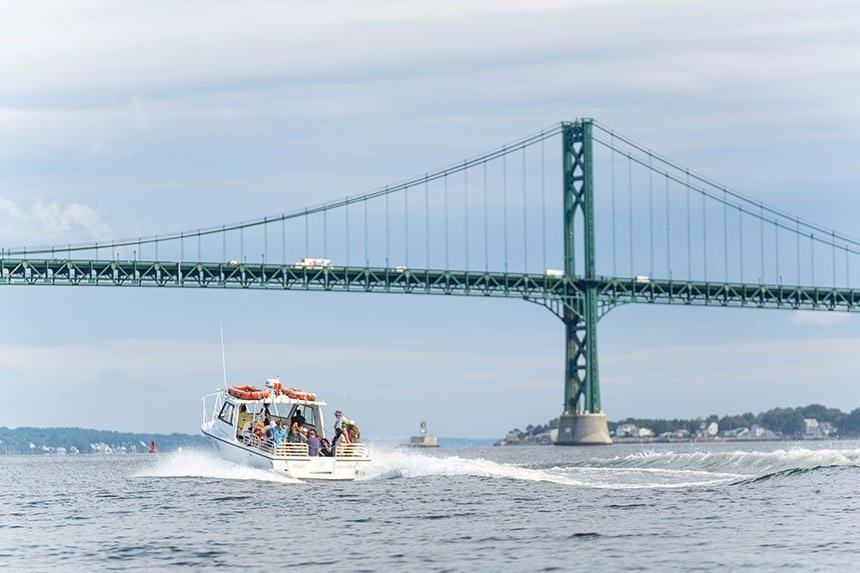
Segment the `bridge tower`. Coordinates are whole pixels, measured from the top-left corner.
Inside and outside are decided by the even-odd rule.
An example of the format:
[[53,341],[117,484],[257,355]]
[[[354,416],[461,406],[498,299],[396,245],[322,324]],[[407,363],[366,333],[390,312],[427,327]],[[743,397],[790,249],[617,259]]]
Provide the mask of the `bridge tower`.
[[[611,443],[606,416],[601,409],[597,351],[598,291],[595,269],[594,194],[592,134],[592,119],[582,119],[562,125],[564,216],[564,274],[575,286],[565,303],[562,317],[566,334],[564,407],[559,422],[557,445],[595,445]],[[582,275],[577,275],[576,263],[577,229],[582,231]]]

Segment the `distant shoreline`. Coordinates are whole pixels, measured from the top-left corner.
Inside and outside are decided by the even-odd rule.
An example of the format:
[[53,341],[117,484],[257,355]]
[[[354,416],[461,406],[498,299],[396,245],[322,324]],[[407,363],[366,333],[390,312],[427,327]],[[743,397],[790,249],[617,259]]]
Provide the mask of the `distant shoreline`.
[[37,427],[20,427],[16,428],[0,427],[0,455],[79,455],[102,454],[128,454],[148,451],[150,444],[154,441],[159,451],[168,452],[183,448],[205,447],[207,443],[202,435],[178,433],[163,434],[124,432],[84,428],[58,427],[41,428]]
[[[175,433],[163,434],[141,433],[66,427],[22,427],[16,428],[0,427],[0,455],[105,455],[147,453],[151,442],[155,441],[158,452],[169,452],[181,449],[208,448],[209,444],[206,438],[198,434]],[[496,439],[491,438],[481,438],[439,437],[440,447],[447,448],[482,446],[492,446]],[[396,438],[388,437],[369,441],[378,445],[396,447],[408,443],[409,437]]]

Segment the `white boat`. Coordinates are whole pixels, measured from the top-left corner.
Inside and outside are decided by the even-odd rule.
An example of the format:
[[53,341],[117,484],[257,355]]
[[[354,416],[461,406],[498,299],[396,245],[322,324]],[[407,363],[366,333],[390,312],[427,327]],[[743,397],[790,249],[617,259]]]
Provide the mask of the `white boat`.
[[277,444],[268,439],[254,434],[251,429],[258,420],[268,415],[272,422],[283,421],[285,428],[289,431],[291,421],[297,414],[304,418],[303,426],[307,430],[313,429],[321,438],[325,437],[324,402],[311,393],[282,388],[277,380],[269,391],[250,387],[231,387],[203,397],[203,421],[201,430],[218,453],[228,461],[271,470],[289,477],[304,480],[353,480],[370,460],[365,444],[358,442],[348,443],[339,439],[330,456],[322,455],[310,457],[307,443],[281,442]]

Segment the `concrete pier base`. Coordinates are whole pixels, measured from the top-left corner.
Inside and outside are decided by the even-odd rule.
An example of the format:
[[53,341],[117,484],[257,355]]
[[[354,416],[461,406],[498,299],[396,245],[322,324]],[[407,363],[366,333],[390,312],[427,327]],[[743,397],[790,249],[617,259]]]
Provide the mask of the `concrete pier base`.
[[576,413],[564,412],[560,418],[558,432],[554,445],[608,445],[613,443],[608,430],[607,418],[604,413]]

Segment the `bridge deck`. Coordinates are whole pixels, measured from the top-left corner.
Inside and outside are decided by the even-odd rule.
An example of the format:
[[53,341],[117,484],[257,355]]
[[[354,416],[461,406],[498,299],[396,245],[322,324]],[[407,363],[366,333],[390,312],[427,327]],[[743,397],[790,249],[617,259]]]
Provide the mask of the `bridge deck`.
[[[291,265],[132,261],[67,260],[59,259],[0,259],[0,285],[45,285],[286,290],[401,293],[518,298],[536,301],[561,301],[580,296],[587,283],[581,278],[553,277],[537,274],[366,267],[341,267],[309,268]],[[854,289],[650,279],[646,281],[624,278],[599,277],[594,280],[603,303],[611,307],[618,304],[639,303],[732,307],[848,311],[860,311],[860,290]]]

